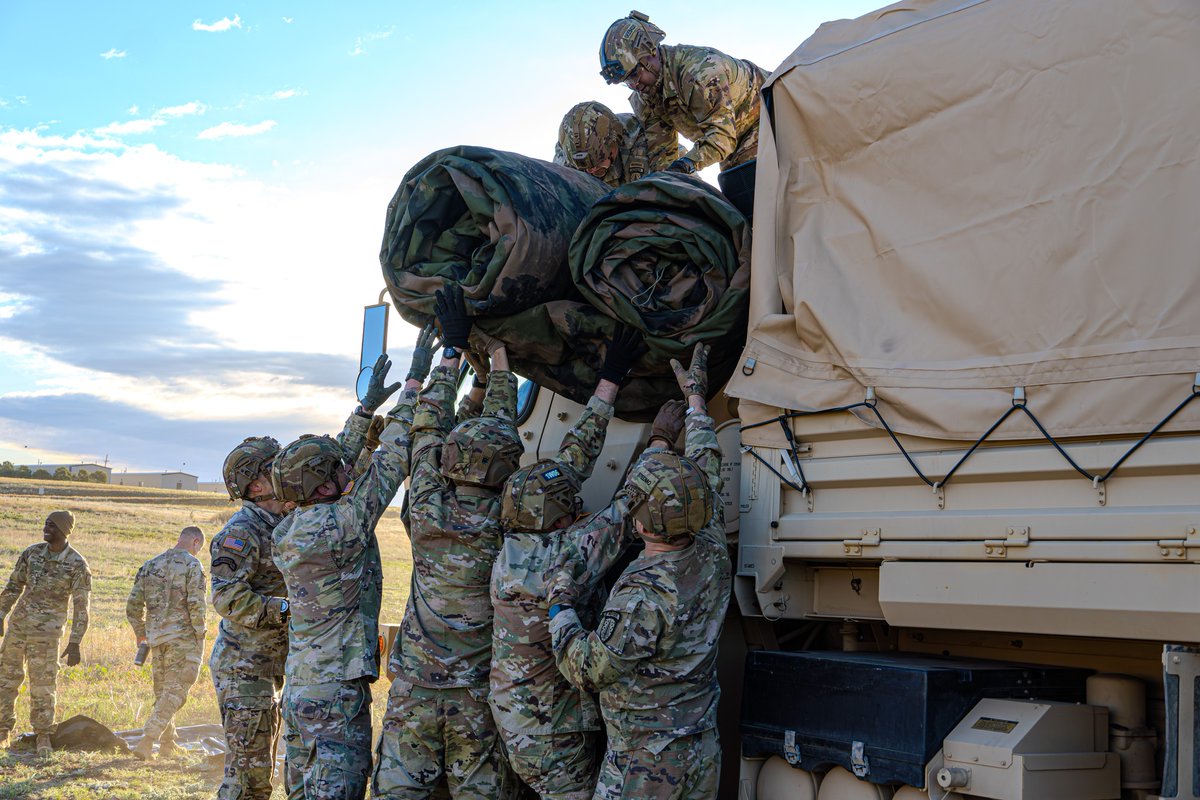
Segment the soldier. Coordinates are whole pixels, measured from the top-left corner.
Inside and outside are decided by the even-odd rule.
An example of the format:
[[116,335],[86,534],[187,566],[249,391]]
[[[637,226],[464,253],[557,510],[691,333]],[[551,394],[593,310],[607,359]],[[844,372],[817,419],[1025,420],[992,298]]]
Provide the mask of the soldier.
[[649,172],[666,169],[683,151],[677,145],[675,153],[660,148],[656,163],[649,160],[646,136],[639,119],[631,113],[616,114],[601,103],[590,101],[573,106],[563,118],[559,130],[554,159],[556,163],[586,172],[615,188],[626,183],[639,179]]
[[607,347],[598,385],[579,420],[564,439],[557,456],[516,470],[503,487],[500,520],[505,538],[491,575],[491,599],[494,612],[489,703],[515,773],[544,800],[588,800],[595,784],[600,716],[591,695],[568,684],[556,667],[550,643],[546,596],[548,569],[557,562],[582,502],[578,494],[600,454],[620,383],[642,353],[643,345],[639,333],[621,326]]
[[412,587],[399,633],[390,653],[389,668],[396,676],[390,688],[373,781],[374,798],[428,798],[444,775],[453,798],[508,799],[516,786],[505,761],[487,700],[492,634],[492,612],[488,587],[492,566],[501,544],[499,488],[516,468],[523,451],[515,426],[517,381],[508,369],[506,350],[497,342],[490,342],[492,364],[481,416],[453,426],[452,409],[461,351],[467,347],[471,326],[460,287],[452,286],[437,296],[437,312],[445,346],[442,360],[419,399],[413,425],[409,531],[413,560]]
[[134,755],[144,760],[151,759],[155,741],[159,741],[159,755],[178,752],[174,739],[173,717],[185,703],[190,689],[198,677],[206,631],[206,588],[202,567],[196,556],[203,546],[205,537],[200,527],[188,526],[183,529],[173,547],[144,563],[137,573],[127,602],[126,613],[139,645],[148,644],[150,649],[154,697],[154,706]]
[[[225,461],[223,472],[230,498],[243,504],[211,543],[212,604],[222,618],[209,663],[225,730],[226,750],[224,778],[217,795],[220,800],[268,800],[281,717],[279,699],[288,647],[287,615],[288,605],[285,581],[273,559],[272,531],[283,518],[283,503],[274,497],[269,469],[280,448],[276,440],[269,437],[253,437],[234,448]],[[349,458],[359,450],[373,412],[382,402],[382,378],[373,381],[361,412],[352,414],[339,438]],[[409,376],[421,385],[432,361],[432,329],[419,335]],[[410,409],[416,394],[406,394]]]
[[[80,644],[89,623],[89,599],[91,575],[87,562],[67,541],[75,522],[70,511],[60,510],[49,514],[43,527],[43,542],[30,546],[22,552],[0,598],[0,636],[4,637],[0,652],[0,747],[6,742],[15,723],[14,704],[27,664],[29,676],[30,717],[39,757],[47,757],[51,752],[50,734],[54,726],[55,696],[58,665],[56,650],[62,634],[69,598],[73,612],[69,642],[62,655],[69,667],[81,663]],[[3,620],[15,603],[16,607],[6,633]]]
[[[671,360],[688,405],[685,459],[658,450],[642,457],[625,482],[625,493],[636,530],[646,550],[626,568],[614,587],[594,632],[585,631],[577,616],[571,576],[554,578],[550,596],[550,625],[557,662],[565,677],[581,689],[598,690],[609,741],[594,797],[598,800],[622,798],[716,798],[720,757],[716,726],[717,701],[716,648],[728,602],[731,580],[722,509],[717,499],[720,487],[720,452],[713,425],[705,406],[707,348],[698,344],[689,370]],[[605,533],[616,539],[616,525]]]
[[[282,703],[285,722],[286,788],[292,800],[350,800],[363,797],[371,767],[371,683],[378,679],[380,658],[378,624],[382,587],[382,570],[375,527],[408,472],[409,412],[431,357],[432,329],[425,330],[420,341],[426,345],[415,357],[400,401],[392,410],[368,469],[351,482],[348,469],[355,456],[328,436],[304,436],[281,450],[270,470],[275,497],[286,502],[290,512],[273,532],[274,559],[287,585],[290,616],[285,690]],[[383,386],[390,364],[384,357],[375,367],[381,393],[372,396],[371,411],[400,385]]]
[[[637,11],[611,24],[603,38],[600,50],[601,74],[609,84],[624,83],[635,90],[630,102],[646,133],[650,163],[674,159],[667,168],[689,174],[718,162],[724,171],[757,158],[760,92],[767,73],[749,61],[737,59],[712,48],[687,45],[661,45],[665,33]],[[675,158],[679,133],[695,144],[681,157]]]

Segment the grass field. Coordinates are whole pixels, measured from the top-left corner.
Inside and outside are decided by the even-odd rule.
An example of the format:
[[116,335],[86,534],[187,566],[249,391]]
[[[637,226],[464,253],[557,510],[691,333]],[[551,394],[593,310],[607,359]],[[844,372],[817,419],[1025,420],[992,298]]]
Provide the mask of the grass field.
[[[237,508],[224,495],[130,487],[0,478],[0,581],[6,581],[20,551],[41,540],[41,528],[49,511],[66,508],[77,518],[70,543],[88,560],[93,577],[90,626],[80,647],[84,663],[59,671],[56,721],[82,712],[117,730],[139,727],[148,715],[152,701],[150,666],[136,667],[132,663],[136,643],[125,617],[125,603],[135,572],[144,561],[173,545],[180,528],[197,524],[211,537]],[[0,750],[0,799],[75,800],[142,798],[181,800],[210,797],[221,777],[221,771],[197,756],[145,765],[133,758],[57,752],[47,763]],[[412,559],[397,510],[389,510],[377,528],[384,568],[383,622],[399,622],[408,590]],[[180,726],[220,721],[209,671],[206,665],[175,723]],[[28,731],[28,693],[24,686],[17,702],[17,731]],[[387,679],[374,685],[376,730],[386,697]],[[205,660],[214,640],[218,619],[210,608]],[[200,558],[208,573],[207,546]],[[283,797],[278,787],[273,797]]]

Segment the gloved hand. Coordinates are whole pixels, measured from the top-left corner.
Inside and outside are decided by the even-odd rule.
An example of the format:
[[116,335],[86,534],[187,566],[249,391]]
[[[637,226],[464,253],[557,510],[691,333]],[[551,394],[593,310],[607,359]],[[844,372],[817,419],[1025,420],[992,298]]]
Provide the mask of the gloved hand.
[[424,326],[419,334],[414,347],[412,359],[406,380],[415,380],[423,384],[428,377],[432,367],[437,334],[435,326],[430,322]]
[[602,380],[607,380],[619,385],[624,381],[633,366],[646,350],[642,334],[635,329],[618,324],[606,348],[604,360],[597,376]]
[[361,406],[365,414],[372,415],[376,409],[402,385],[398,382],[386,386],[387,374],[392,364],[385,353],[380,355],[374,366],[367,390],[361,401]]
[[699,395],[703,398],[707,396],[707,359],[709,350],[708,346],[698,342],[693,352],[692,362],[686,372],[678,360],[672,358],[670,363],[685,400],[693,394]]
[[696,171],[695,165],[689,158],[679,158],[666,167],[666,171],[678,172],[684,174],[694,174]]
[[490,373],[490,365],[489,360],[476,352],[468,350],[464,354],[465,358],[472,369],[474,373],[472,384],[473,387],[486,388],[488,376]]
[[676,442],[684,426],[686,405],[682,400],[670,400],[663,404],[653,421],[650,437],[651,439],[660,438],[672,445]]
[[77,665],[81,662],[80,647],[79,643],[69,643],[61,655],[66,661],[66,666],[73,666]]
[[469,337],[473,322],[467,314],[462,287],[456,284],[452,284],[444,289],[440,289],[435,292],[435,311],[442,334],[443,345],[461,350],[467,349],[469,345]]

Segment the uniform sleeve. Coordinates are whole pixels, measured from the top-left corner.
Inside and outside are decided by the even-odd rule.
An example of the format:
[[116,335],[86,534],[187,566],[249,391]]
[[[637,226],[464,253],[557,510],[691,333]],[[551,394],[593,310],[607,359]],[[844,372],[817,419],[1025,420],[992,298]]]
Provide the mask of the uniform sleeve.
[[737,72],[737,65],[731,57],[711,52],[687,76],[687,96],[683,100],[689,114],[703,133],[684,156],[692,161],[698,170],[726,159],[735,151],[737,143],[736,117],[731,76]]
[[462,398],[459,403],[455,418],[455,424],[459,424],[470,419],[478,418],[482,412],[482,402],[476,402],[468,392]]
[[723,483],[721,476],[722,454],[715,431],[713,420],[710,416],[699,412],[692,412],[687,415],[686,422],[685,455],[699,465],[707,476],[713,504],[709,523],[697,534],[698,538],[708,539],[722,546],[726,544],[724,513],[724,504],[720,496]]
[[90,619],[89,606],[92,576],[86,561],[76,573],[71,588],[71,601],[73,614],[71,632],[69,639],[69,644],[79,644],[88,628]]
[[573,609],[562,610],[550,623],[552,644],[559,670],[570,683],[588,691],[600,691],[635,671],[638,664],[654,656],[663,628],[661,614],[654,605],[644,600],[637,585],[616,590],[602,613],[596,630],[589,632],[582,627]]
[[647,155],[648,171],[651,172],[664,169],[680,156],[680,148],[678,134],[674,127],[645,104],[637,92],[633,92],[630,98],[631,105],[641,124],[641,134],[645,140]]
[[411,434],[412,464],[410,503],[418,497],[442,490],[447,483],[439,470],[440,448],[450,428],[450,404],[454,396],[454,373],[449,367],[438,366],[433,370],[431,383],[421,392],[417,402]]
[[354,464],[365,444],[368,430],[372,420],[372,416],[353,413],[348,417],[343,430],[335,437],[344,452],[344,460],[349,464]]
[[251,588],[250,581],[255,572],[261,545],[256,533],[234,526],[228,526],[214,537],[210,545],[211,599],[213,606],[219,615],[237,624],[252,628],[275,628],[283,625],[279,609],[282,598],[257,593]]
[[2,593],[0,593],[0,620],[5,617],[19,598],[26,584],[28,570],[27,555],[23,552],[19,557]]
[[578,476],[581,482],[586,480],[592,473],[594,465],[602,450],[608,424],[613,414],[613,405],[593,395],[589,400],[580,418],[565,436],[557,457],[559,462],[571,468]]
[[492,370],[488,376],[486,393],[483,402],[482,415],[496,417],[507,421],[516,425],[517,407],[517,382],[514,374],[510,371]]
[[126,605],[126,613],[127,619],[139,641],[146,637],[145,599],[143,578],[144,574],[144,568],[139,568],[134,580]]
[[189,619],[198,640],[203,642],[207,629],[206,616],[205,583],[202,567],[198,561],[189,565],[189,570],[187,578],[187,602]]
[[551,585],[564,588],[579,601],[586,598],[595,591],[606,574],[617,562],[624,551],[635,542],[628,520],[629,504],[627,495],[621,491],[609,506],[572,527],[565,538],[563,548],[549,577]]

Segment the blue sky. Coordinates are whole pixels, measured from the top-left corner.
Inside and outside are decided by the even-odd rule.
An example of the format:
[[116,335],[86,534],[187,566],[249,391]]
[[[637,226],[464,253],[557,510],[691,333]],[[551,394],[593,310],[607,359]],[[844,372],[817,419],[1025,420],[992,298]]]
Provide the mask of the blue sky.
[[[107,458],[118,469],[186,469],[205,480],[217,478],[222,457],[242,436],[269,433],[285,441],[303,432],[336,430],[352,407],[361,311],[382,289],[378,253],[385,207],[408,167],[433,150],[459,144],[485,145],[549,159],[561,115],[574,103],[592,98],[627,112],[626,92],[598,77],[597,43],[608,24],[629,12],[629,0],[586,4],[449,2],[53,3],[4,0],[0,4],[0,458],[29,463]],[[708,44],[772,70],[823,21],[862,15],[880,2],[653,2],[638,6],[667,32],[666,43]],[[393,315],[391,345],[398,372],[406,368],[413,332]]]

